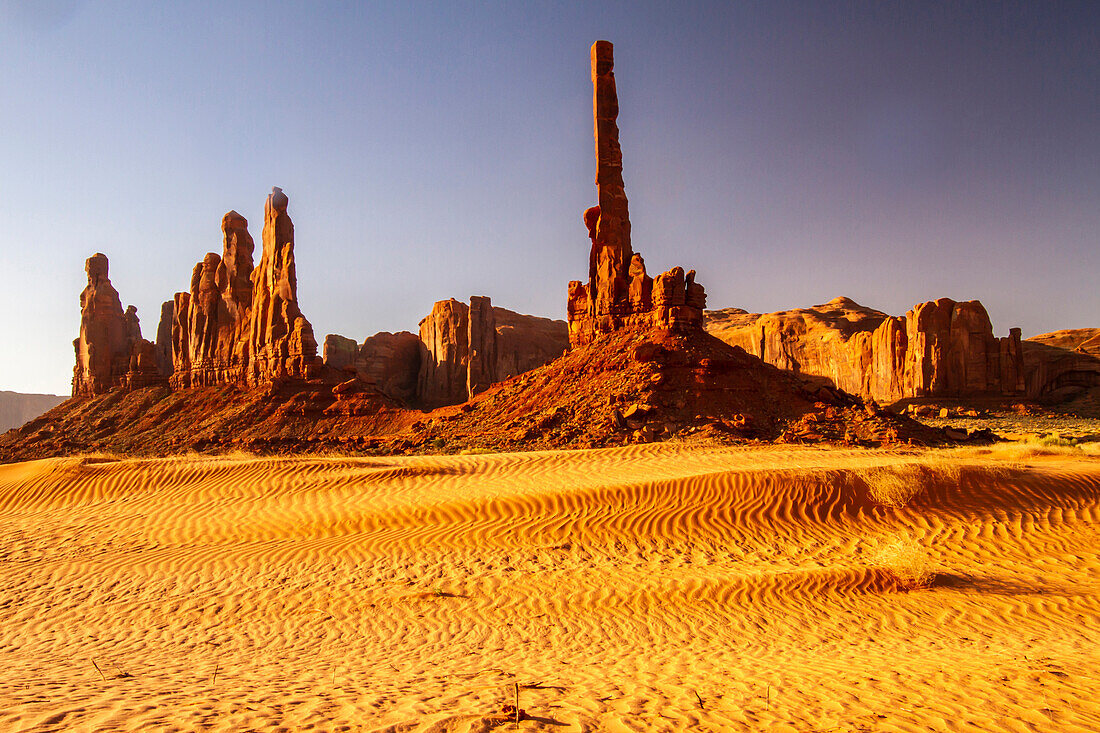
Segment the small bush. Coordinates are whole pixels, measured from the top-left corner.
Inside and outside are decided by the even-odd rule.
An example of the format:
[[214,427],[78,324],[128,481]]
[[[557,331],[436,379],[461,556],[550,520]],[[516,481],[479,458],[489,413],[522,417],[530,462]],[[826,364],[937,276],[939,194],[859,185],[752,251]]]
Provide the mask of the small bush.
[[943,482],[957,485],[961,479],[962,464],[953,458],[930,454],[914,459],[855,471],[855,476],[865,483],[872,500],[881,505],[897,508],[905,506],[926,488],[938,482]]
[[909,589],[924,587],[930,584],[935,576],[926,552],[917,542],[908,537],[900,536],[881,545],[875,557],[876,563],[882,566],[895,575],[902,585]]
[[1078,446],[1078,441],[1075,439],[1068,439],[1056,434],[1041,437],[1037,442],[1038,445],[1044,447],[1059,447],[1074,448]]
[[915,466],[902,464],[903,465],[883,466],[857,471],[856,475],[866,483],[870,496],[876,503],[891,507],[903,507],[923,489],[922,478],[919,468]]
[[442,438],[437,438],[431,441],[432,446],[437,449],[443,449],[446,445],[446,440]]

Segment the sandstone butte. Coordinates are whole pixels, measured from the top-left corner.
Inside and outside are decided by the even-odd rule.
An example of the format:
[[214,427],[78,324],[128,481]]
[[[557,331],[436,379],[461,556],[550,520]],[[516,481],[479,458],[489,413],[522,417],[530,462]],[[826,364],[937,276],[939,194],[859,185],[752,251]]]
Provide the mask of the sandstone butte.
[[[706,312],[706,329],[717,337],[783,369],[822,379],[843,390],[882,403],[921,398],[978,398],[985,397],[1050,398],[1065,386],[1100,386],[1099,361],[1088,350],[1093,333],[1087,329],[1075,339],[1069,336],[1020,340],[1020,329],[1011,329],[1009,337],[995,338],[986,309],[977,301],[957,302],[946,298],[919,304],[899,318],[862,306],[848,298],[839,297],[822,305],[767,314],[750,313],[734,308]],[[1075,352],[1066,350],[1070,342],[1076,350],[1083,342],[1087,346]]]
[[487,296],[472,296],[468,305],[453,299],[436,301],[431,312],[419,322],[419,336],[409,332],[379,333],[358,344],[354,340],[337,335],[327,335],[324,345],[324,364],[355,376],[364,383],[375,386],[386,395],[428,408],[462,403],[496,383],[544,364],[562,355],[570,347],[566,322],[521,314],[492,305]]

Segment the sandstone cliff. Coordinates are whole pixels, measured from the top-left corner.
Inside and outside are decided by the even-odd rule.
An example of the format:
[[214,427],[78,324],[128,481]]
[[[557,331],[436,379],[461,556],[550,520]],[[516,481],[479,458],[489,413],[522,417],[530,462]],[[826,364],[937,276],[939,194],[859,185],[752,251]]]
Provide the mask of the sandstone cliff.
[[917,305],[903,317],[892,317],[842,297],[819,306],[769,314],[750,314],[738,309],[706,312],[706,329],[714,335],[784,369],[825,379],[838,388],[884,403],[915,397],[956,397],[1024,394],[1025,385],[1019,329],[1012,329],[1008,338],[995,338],[985,309],[978,301],[958,302],[946,298]]
[[464,402],[493,384],[542,365],[562,355],[569,347],[568,328],[564,322],[519,314],[502,308],[494,307],[488,297],[474,296],[467,305],[453,299],[436,302],[431,313],[420,322],[420,354],[417,384],[417,400],[424,406],[433,407]]
[[676,267],[654,279],[647,274],[643,258],[632,250],[628,205],[622,173],[622,159],[617,122],[618,104],[612,43],[598,40],[591,48],[596,176],[598,204],[584,212],[583,218],[591,243],[588,282],[572,281],[568,285],[567,304],[570,342],[575,346],[589,343],[599,335],[627,327],[664,327],[681,333],[702,329],[705,290],[695,280],[695,272]]

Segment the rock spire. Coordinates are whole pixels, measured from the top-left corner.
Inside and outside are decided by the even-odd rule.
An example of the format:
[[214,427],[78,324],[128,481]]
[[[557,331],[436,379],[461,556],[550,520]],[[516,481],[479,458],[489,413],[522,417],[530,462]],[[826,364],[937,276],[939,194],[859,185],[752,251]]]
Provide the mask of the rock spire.
[[664,327],[680,331],[701,330],[706,291],[694,281],[696,273],[677,267],[653,279],[646,272],[643,258],[632,250],[628,205],[622,173],[623,167],[617,120],[619,110],[614,72],[613,45],[607,41],[596,41],[591,50],[596,177],[598,204],[584,212],[583,219],[591,243],[588,284],[573,280],[569,285],[567,305],[570,340],[575,347],[590,342],[600,334],[626,327]]
[[76,361],[72,386],[72,396],[90,396],[102,393],[118,386],[147,386],[161,381],[155,358],[155,346],[142,338],[136,309],[133,305],[123,311],[119,294],[110,282],[108,257],[101,253],[97,253],[85,261],[87,284],[80,297],[81,321],[79,336],[73,343]]

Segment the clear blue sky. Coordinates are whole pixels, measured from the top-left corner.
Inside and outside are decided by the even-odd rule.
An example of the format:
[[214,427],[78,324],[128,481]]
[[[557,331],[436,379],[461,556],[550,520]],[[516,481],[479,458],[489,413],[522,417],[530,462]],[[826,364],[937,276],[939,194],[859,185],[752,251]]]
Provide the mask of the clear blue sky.
[[263,201],[274,184],[287,190],[296,231],[300,304],[319,337],[337,332],[360,340],[380,330],[413,330],[437,299],[483,294],[513,310],[563,319],[567,280],[586,277],[588,243],[580,212],[595,201],[588,49],[596,38],[615,42],[623,154],[635,245],[654,274],[676,264],[697,269],[711,306],[770,311],[819,303],[841,294],[894,314],[936,297],[983,300],[1000,336],[1016,324],[1029,335],[1060,328],[1100,326],[1100,2],[651,3],[405,2],[288,3],[0,2],[0,389],[68,393],[86,256],[104,251],[124,304],[137,305],[146,337],[154,338],[160,303],[189,286],[191,268],[207,251],[220,251],[220,217],[231,208],[243,213],[259,246]]

